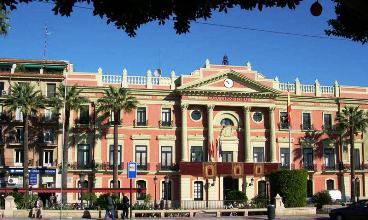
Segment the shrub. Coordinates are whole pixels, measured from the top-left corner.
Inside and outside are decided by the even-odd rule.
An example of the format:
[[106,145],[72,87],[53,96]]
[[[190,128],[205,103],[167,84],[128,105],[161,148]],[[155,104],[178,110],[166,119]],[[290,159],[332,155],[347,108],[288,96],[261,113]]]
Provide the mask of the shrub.
[[239,191],[233,190],[235,191],[229,191],[227,195],[227,200],[238,201],[247,203],[245,202],[247,202],[247,198],[246,193],[242,192],[243,191]]
[[22,209],[33,208],[34,205],[38,198],[38,196],[36,195],[27,195],[23,193],[15,192],[9,194],[14,197],[14,201],[18,209]]
[[267,207],[267,203],[268,203],[266,196],[262,194],[259,194],[251,200],[250,205],[253,208],[263,208]]
[[332,203],[332,199],[328,191],[321,191],[323,192],[319,192],[313,195],[312,202],[316,205],[318,209],[321,209],[323,205],[327,205]]
[[270,181],[271,194],[271,198],[274,198],[278,193],[282,197],[285,207],[301,207],[306,206],[307,192],[307,178],[308,174],[306,170],[280,170],[269,174],[268,177]]

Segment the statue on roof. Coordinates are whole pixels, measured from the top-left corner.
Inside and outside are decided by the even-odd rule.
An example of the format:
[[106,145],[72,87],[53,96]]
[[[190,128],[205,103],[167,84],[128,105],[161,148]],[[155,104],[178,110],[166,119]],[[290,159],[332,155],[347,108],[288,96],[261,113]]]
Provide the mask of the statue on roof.
[[229,65],[229,61],[227,55],[225,54],[223,58],[222,65]]

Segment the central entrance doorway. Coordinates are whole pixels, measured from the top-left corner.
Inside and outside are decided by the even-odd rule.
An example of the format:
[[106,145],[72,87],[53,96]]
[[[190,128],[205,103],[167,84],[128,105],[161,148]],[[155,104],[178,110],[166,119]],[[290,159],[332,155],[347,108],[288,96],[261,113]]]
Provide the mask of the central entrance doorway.
[[226,200],[228,192],[235,190],[238,191],[239,189],[239,180],[234,178],[230,176],[227,176],[223,178],[223,187],[224,191],[223,196],[223,200]]

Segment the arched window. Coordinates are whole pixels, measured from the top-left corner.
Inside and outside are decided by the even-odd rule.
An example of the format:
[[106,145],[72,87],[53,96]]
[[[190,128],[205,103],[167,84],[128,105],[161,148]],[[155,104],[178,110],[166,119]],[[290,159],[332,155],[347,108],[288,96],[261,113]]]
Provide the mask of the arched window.
[[225,119],[222,119],[220,123],[222,127],[223,126],[230,126],[228,125],[233,126],[234,126],[234,124],[232,120],[228,118],[223,118]]
[[145,189],[146,187],[146,181],[142,180],[138,180],[136,183],[136,187],[138,190],[137,194],[136,195],[136,199],[139,200],[144,200],[146,197],[146,193],[144,192],[142,192],[138,189]]
[[203,182],[201,181],[195,181],[194,184],[194,200],[203,200]]
[[[113,188],[113,180],[111,180],[110,183],[109,187],[112,188]],[[118,180],[118,188],[120,188],[120,180]]]
[[327,190],[334,190],[335,186],[334,188],[334,180],[329,179],[329,180],[326,181]]

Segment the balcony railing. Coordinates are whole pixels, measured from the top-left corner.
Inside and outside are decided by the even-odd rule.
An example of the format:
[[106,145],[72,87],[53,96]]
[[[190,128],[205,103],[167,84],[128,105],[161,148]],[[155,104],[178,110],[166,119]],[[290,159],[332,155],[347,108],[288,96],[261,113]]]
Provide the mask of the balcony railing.
[[173,127],[173,121],[161,121],[160,119],[159,123],[160,127]]
[[301,129],[304,130],[308,130],[306,131],[310,130],[314,130],[314,128],[312,124],[308,124],[304,123],[302,124],[301,125]]
[[335,163],[331,164],[323,164],[322,166],[322,170],[325,171],[331,171],[338,170],[339,166],[338,168],[338,164],[335,165]]
[[[113,163],[108,162],[104,162],[102,163],[96,163],[96,168],[99,170],[113,170]],[[124,162],[120,162],[122,163],[118,164],[118,170],[123,170],[124,168]]]
[[149,170],[149,164],[148,163],[144,164],[141,164],[137,163],[137,170],[140,171],[145,171]]
[[58,162],[59,161],[55,160],[50,163],[44,163],[44,161],[37,160],[36,162],[36,166],[50,167],[54,167],[58,166]]
[[134,125],[135,127],[148,126],[148,120],[142,121],[140,121],[134,120]]
[[302,164],[302,167],[308,171],[317,171],[317,165],[315,164]]
[[280,123],[278,124],[279,126],[280,131],[281,130],[285,130],[289,129],[289,124],[287,123]]
[[165,165],[160,163],[158,164],[157,165],[156,169],[162,171],[177,171],[179,170],[179,166],[177,164]]

